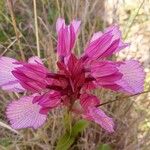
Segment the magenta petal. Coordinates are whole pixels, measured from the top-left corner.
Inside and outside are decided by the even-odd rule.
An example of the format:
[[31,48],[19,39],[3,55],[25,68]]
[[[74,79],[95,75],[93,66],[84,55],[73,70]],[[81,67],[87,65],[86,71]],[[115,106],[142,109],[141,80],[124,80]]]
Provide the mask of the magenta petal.
[[41,106],[36,103],[32,103],[34,96],[24,96],[26,97],[22,97],[20,100],[11,102],[7,107],[6,113],[7,117],[9,120],[11,124],[12,128],[17,129],[25,128],[29,128],[31,127],[35,129],[36,129],[44,124],[43,123],[46,121],[47,116],[43,114],[40,114],[39,112],[41,108]]
[[115,49],[113,53],[120,51],[120,50],[129,46],[129,43],[124,43],[122,39],[122,35],[120,30],[119,27],[120,26],[114,25],[111,26],[105,29],[104,33],[111,32],[113,36],[113,37],[112,41],[119,40],[119,44],[117,49],[116,47],[116,51]]
[[0,87],[5,90],[17,92],[21,92],[25,91],[25,90],[20,84],[17,78],[15,78],[13,74],[12,73],[12,72],[15,68],[21,66],[18,64],[16,64],[18,61],[14,59],[6,57],[1,57],[0,60],[0,69],[1,67],[0,72]]
[[89,107],[88,109],[88,113],[87,111],[83,116],[84,118],[95,122],[101,126],[102,128],[111,133],[112,132],[114,132],[114,123],[112,119],[113,118],[108,117],[101,109],[94,107]]
[[47,74],[48,74],[48,70],[44,65],[40,63],[37,63],[33,64],[35,63],[30,64],[24,63],[21,67],[17,67],[13,72],[12,70],[13,75],[17,78],[22,86],[29,91],[36,92],[40,91],[46,88],[46,87],[48,83]]
[[111,75],[117,72],[118,71],[117,66],[115,63],[108,61],[102,61],[100,62],[101,61],[92,63],[89,69],[91,70],[91,74],[94,78],[107,76],[110,75]]
[[70,72],[73,72],[74,68],[74,67],[76,64],[78,60],[77,59],[75,55],[73,54],[72,54],[67,57],[65,57],[64,62]]
[[96,96],[88,94],[84,93],[86,94],[82,94],[80,97],[80,103],[83,108],[84,110],[85,108],[85,112],[87,108],[90,107],[96,106],[100,104],[100,101]]
[[40,96],[36,96],[34,100],[34,102],[38,102],[38,104],[45,108],[45,107],[52,108],[57,107],[61,102],[61,94],[58,92],[49,92],[47,93],[46,93]]
[[103,58],[111,56],[114,53],[128,46],[130,44],[126,43],[123,43],[121,35],[121,31],[120,31],[118,26],[114,25],[109,27],[103,32],[105,33],[100,32],[94,33],[94,34],[91,39],[82,57],[84,58],[84,57],[89,59],[88,62],[91,59],[103,59]]
[[108,84],[106,85],[102,85],[103,88],[110,89],[114,91],[118,91],[121,87],[119,85],[115,84]]
[[110,46],[111,42],[113,36],[109,33],[105,33],[107,34],[104,34],[97,39],[89,43],[85,50],[84,55],[82,56],[86,56],[90,59],[94,59],[94,60],[99,58],[108,48]]
[[128,61],[122,62],[118,68],[120,73],[124,74],[123,75],[123,77],[118,81],[115,83],[118,84],[120,87],[121,85],[121,91],[125,91],[129,93],[134,94],[142,92],[144,89],[144,85],[145,73],[143,68],[139,62],[134,60],[130,60]]
[[113,42],[112,43],[105,52],[103,52],[99,58],[103,59],[103,58],[111,56],[118,48],[119,47],[120,39],[118,39]]
[[59,18],[57,21],[56,26],[57,33],[58,35],[57,50],[58,57],[62,59],[63,58],[71,54],[71,51],[73,48],[76,40],[78,29],[79,31],[80,21],[73,20],[70,25],[65,25],[65,23],[64,19]]
[[115,73],[111,75],[106,76],[97,78],[96,79],[97,84],[102,85],[112,85],[114,82],[114,84],[119,80],[122,78],[122,74],[118,72],[116,73]]

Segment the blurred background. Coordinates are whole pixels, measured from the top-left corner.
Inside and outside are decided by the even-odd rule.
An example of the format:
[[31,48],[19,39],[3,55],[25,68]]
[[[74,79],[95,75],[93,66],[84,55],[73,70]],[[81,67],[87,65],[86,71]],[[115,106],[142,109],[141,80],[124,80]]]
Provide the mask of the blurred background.
[[[112,134],[108,134],[97,125],[92,123],[81,133],[78,136],[69,149],[70,150],[150,150],[150,92],[149,94],[150,88],[149,84],[150,80],[150,0],[36,0],[0,0],[0,56],[7,56],[21,60],[26,60],[31,56],[37,55],[37,46],[39,45],[41,57],[50,70],[56,70],[56,66],[55,62],[56,58],[55,54],[56,44],[56,39],[55,24],[58,17],[64,17],[67,22],[75,18],[81,20],[82,22],[80,33],[75,49],[75,53],[79,55],[83,52],[83,48],[94,32],[102,30],[112,24],[119,24],[122,33],[123,39],[127,42],[131,43],[130,47],[123,50],[117,55],[112,57],[112,59],[122,60],[127,59],[138,59],[143,64],[146,73],[145,88],[145,93],[125,98],[125,95],[102,89],[94,92],[104,101],[119,99],[121,100],[102,106],[104,110],[113,117],[116,125],[116,131]],[[10,93],[0,90],[0,150],[54,150],[58,139],[64,133],[63,118],[63,109],[55,109],[50,113],[46,124],[41,128],[35,131],[31,129],[20,130],[18,133],[10,128],[5,115],[5,109],[10,100],[15,99],[22,96],[16,93]],[[38,30],[39,39],[37,42],[37,33],[36,26]],[[37,27],[36,20],[37,19],[38,26]]]

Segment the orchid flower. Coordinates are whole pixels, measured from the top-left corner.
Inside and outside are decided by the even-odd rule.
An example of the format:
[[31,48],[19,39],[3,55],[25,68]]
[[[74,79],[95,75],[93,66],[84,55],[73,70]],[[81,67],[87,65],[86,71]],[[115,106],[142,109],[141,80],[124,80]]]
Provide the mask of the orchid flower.
[[115,25],[111,26],[102,32],[98,32],[94,34],[87,44],[82,55],[77,57],[73,52],[74,47],[79,31],[80,21],[74,20],[68,25],[65,24],[65,19],[59,18],[56,24],[56,28],[58,37],[57,46],[57,72],[51,72],[45,67],[40,58],[36,57],[32,57],[26,62],[21,62],[8,57],[0,57],[0,87],[4,90],[15,92],[22,92],[27,91],[29,96],[24,96],[18,100],[13,101],[9,103],[6,110],[6,115],[13,129],[32,128],[36,129],[44,124],[48,116],[48,112],[57,107],[63,106],[68,108],[68,110],[79,115],[83,118],[97,123],[108,132],[114,132],[114,123],[111,117],[106,115],[104,111],[98,107],[102,101],[91,93],[91,91],[100,88],[105,88],[129,94],[135,94],[143,91],[143,87],[145,75],[144,71],[140,63],[136,60],[119,61],[119,62],[107,60],[107,58],[129,45],[128,43],[124,43],[122,39],[119,27]]

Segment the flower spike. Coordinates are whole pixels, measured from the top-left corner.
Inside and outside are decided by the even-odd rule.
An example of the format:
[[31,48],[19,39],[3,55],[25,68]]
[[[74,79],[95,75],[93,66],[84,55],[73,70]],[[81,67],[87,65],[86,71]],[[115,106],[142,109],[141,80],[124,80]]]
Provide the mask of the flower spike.
[[142,92],[144,83],[145,75],[144,70],[140,63],[136,60],[120,61],[119,62],[107,60],[108,57],[124,48],[128,46],[129,44],[123,42],[120,31],[118,26],[114,25],[109,27],[102,32],[100,31],[94,34],[84,50],[84,52],[81,57],[77,57],[73,52],[74,45],[79,31],[80,21],[74,20],[68,25],[65,24],[65,20],[59,17],[56,23],[56,30],[58,38],[57,43],[57,51],[58,59],[56,63],[58,68],[57,72],[52,72],[47,69],[39,58],[35,56],[29,59],[28,62],[20,62],[14,59],[6,57],[0,57],[0,87],[5,90],[16,92],[22,92],[27,91],[29,96],[22,97],[17,101],[13,101],[7,106],[6,115],[12,127],[16,129],[27,128],[32,128],[36,129],[42,126],[46,120],[49,111],[57,107],[62,106],[68,107],[68,111],[76,113],[85,119],[95,122],[108,132],[110,133],[114,132],[114,122],[112,118],[106,115],[104,111],[98,107],[101,103],[102,100],[91,94],[93,89],[102,88],[110,89],[115,91],[122,92],[129,94],[134,94]]

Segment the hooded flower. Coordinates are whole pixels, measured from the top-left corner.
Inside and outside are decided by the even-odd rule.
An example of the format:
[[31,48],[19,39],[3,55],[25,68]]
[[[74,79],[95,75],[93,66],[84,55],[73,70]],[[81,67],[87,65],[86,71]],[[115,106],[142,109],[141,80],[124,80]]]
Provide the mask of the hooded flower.
[[57,62],[57,72],[52,72],[47,69],[38,57],[33,57],[28,60],[28,62],[20,62],[14,59],[6,57],[0,57],[0,64],[1,68],[0,73],[0,85],[2,89],[15,92],[22,92],[27,91],[29,96],[25,96],[16,101],[12,101],[7,107],[6,113],[12,127],[16,129],[26,128],[31,127],[35,129],[43,125],[46,120],[48,112],[54,108],[63,105],[68,108],[68,110],[81,115],[85,119],[95,122],[109,132],[114,132],[114,123],[112,119],[104,113],[102,109],[98,108],[102,100],[91,94],[91,91],[98,88],[107,88],[116,91],[124,92],[130,94],[134,94],[142,92],[144,82],[145,74],[141,65],[138,61],[134,60],[122,61],[118,62],[107,60],[108,57],[124,48],[128,46],[128,44],[123,42],[119,28],[114,25],[108,28],[103,32],[98,32],[94,34],[84,50],[83,54],[77,57],[73,52],[74,45],[79,31],[80,21],[73,20],[70,25],[65,25],[64,19],[59,18],[56,24],[56,28],[58,37],[57,46],[57,54],[58,58]]

